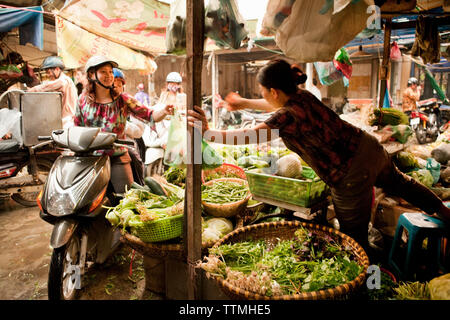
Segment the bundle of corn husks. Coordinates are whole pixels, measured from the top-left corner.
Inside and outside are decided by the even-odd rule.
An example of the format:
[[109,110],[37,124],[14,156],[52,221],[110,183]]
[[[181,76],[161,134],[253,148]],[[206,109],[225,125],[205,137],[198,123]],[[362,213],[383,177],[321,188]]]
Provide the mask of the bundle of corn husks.
[[369,124],[372,126],[378,125],[383,126],[390,125],[409,124],[409,119],[407,115],[403,112],[399,110],[391,108],[376,108],[370,116],[369,119]]

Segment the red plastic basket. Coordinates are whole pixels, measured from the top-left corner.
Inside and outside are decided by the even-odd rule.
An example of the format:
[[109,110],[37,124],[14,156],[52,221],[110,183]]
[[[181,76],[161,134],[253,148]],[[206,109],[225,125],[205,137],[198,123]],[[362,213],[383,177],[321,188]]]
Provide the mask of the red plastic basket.
[[213,179],[208,179],[212,174],[216,174],[217,175],[216,179],[219,178],[241,178],[239,179],[247,180],[246,175],[244,170],[238,166],[231,164],[225,163],[221,165],[221,166],[214,169],[202,170],[202,174],[201,179],[202,179],[202,183],[204,183]]

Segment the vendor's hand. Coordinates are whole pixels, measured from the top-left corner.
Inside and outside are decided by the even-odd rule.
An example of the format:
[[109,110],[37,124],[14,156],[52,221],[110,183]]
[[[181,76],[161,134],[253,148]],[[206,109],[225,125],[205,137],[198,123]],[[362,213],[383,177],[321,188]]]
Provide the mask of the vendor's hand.
[[[194,105],[194,110],[188,110],[188,125],[201,131],[202,135],[207,131],[209,130],[209,126],[205,113],[201,107],[195,106]],[[201,123],[201,128],[200,125],[200,121]]]
[[245,106],[243,104],[244,100],[239,94],[234,92],[230,92],[225,98],[226,106],[227,110],[230,111],[234,111],[242,109],[245,109]]
[[163,109],[166,115],[173,115],[174,113],[174,106],[172,105],[166,105],[164,109]]

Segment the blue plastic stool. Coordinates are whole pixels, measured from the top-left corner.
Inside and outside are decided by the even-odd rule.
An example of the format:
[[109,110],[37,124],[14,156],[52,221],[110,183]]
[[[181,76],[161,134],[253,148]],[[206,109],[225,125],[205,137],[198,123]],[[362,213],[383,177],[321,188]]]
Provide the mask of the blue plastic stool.
[[[419,259],[424,251],[422,248],[423,241],[427,238],[427,247],[425,251],[428,257],[425,262],[431,275],[437,275],[440,269],[445,269],[441,263],[441,240],[447,236],[447,230],[444,222],[436,218],[420,213],[403,213],[399,218],[396,229],[395,235],[389,255],[388,264],[397,275],[403,280],[413,280],[420,262],[424,262]],[[402,242],[402,236],[404,228],[408,233],[408,239],[406,249],[406,254],[403,259],[400,254],[400,245]]]

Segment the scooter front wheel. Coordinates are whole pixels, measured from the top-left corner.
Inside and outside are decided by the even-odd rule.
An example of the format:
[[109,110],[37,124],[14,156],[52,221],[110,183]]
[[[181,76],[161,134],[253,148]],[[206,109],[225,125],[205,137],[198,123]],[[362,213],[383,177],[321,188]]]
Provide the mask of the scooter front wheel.
[[79,265],[80,259],[81,239],[79,234],[75,233],[65,245],[59,248],[54,249],[52,254],[49,271],[48,282],[48,296],[49,300],[75,300],[78,296],[81,285],[81,277]]
[[417,127],[415,132],[416,136],[416,138],[419,144],[425,144],[427,141],[427,130],[428,129],[424,128],[422,123],[420,123]]

